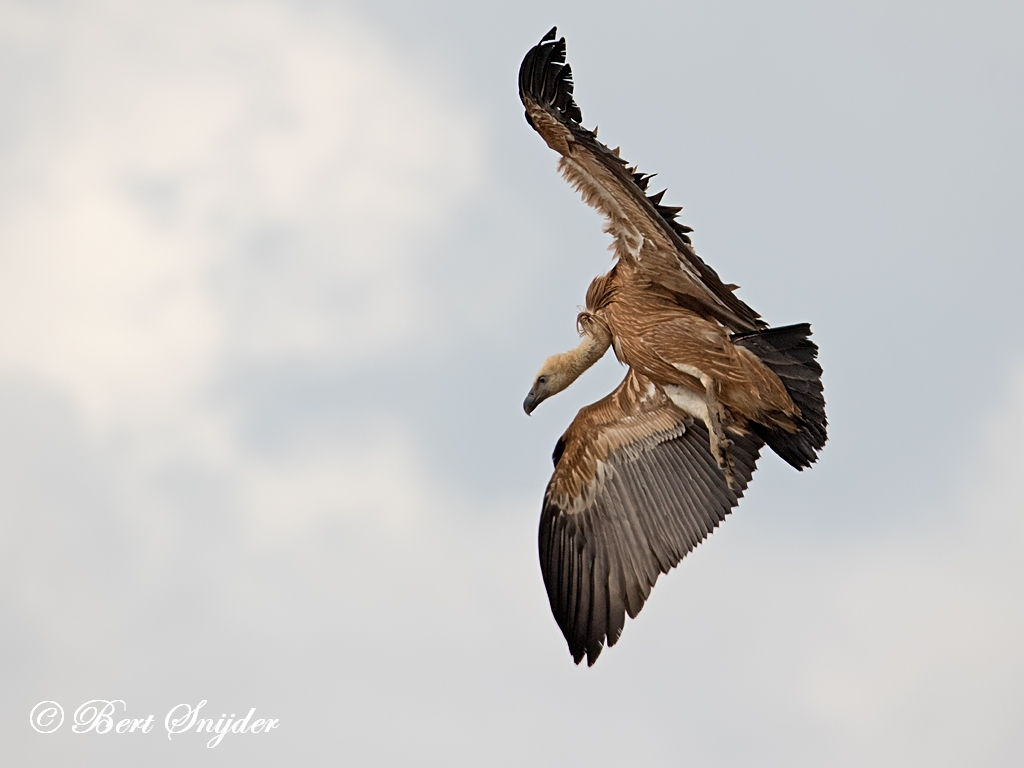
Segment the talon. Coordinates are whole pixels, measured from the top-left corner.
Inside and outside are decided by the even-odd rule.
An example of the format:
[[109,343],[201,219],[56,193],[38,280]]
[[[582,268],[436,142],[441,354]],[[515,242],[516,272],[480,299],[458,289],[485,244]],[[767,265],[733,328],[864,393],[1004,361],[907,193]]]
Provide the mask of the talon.
[[730,471],[725,471],[725,478],[729,489],[735,492],[740,490],[740,488],[734,477],[733,473]]

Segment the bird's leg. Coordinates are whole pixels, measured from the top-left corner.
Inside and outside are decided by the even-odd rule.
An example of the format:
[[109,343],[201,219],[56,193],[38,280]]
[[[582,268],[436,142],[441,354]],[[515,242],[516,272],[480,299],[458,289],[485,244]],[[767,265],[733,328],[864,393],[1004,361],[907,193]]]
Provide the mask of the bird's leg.
[[717,384],[710,376],[701,375],[701,383],[705,386],[708,418],[708,426],[711,452],[719,466],[723,471],[729,487],[735,490],[737,486],[734,474],[734,462],[729,451],[733,443],[725,434],[724,427],[727,417],[726,410],[718,398],[717,393]]

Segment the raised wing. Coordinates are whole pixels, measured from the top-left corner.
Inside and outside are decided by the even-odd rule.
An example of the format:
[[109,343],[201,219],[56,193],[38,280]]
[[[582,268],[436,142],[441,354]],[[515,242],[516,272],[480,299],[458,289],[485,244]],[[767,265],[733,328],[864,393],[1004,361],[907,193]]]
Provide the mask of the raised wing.
[[552,611],[577,665],[585,655],[592,666],[604,646],[616,644],[627,616],[637,616],[661,572],[666,573],[711,533],[738,502],[753,473],[762,441],[754,435],[733,435],[734,444],[730,451],[735,461],[738,490],[732,490],[709,450],[709,438],[705,426],[673,406],[652,382],[631,370],[616,390],[601,401],[582,409],[554,449],[555,471],[546,491],[539,532],[540,563]]
[[765,325],[754,310],[734,295],[735,286],[726,286],[714,270],[702,261],[694,251],[688,233],[693,230],[675,221],[680,208],[660,205],[664,191],[648,196],[646,192],[651,175],[640,173],[620,158],[618,149],[612,150],[598,140],[596,132],[583,128],[581,111],[574,100],[571,68],[565,61],[565,39],[555,40],[556,31],[554,27],[524,58],[519,72],[519,93],[526,109],[526,120],[562,158],[558,167],[564,177],[580,191],[585,202],[599,210],[607,219],[605,230],[613,236],[616,256],[643,272],[646,278],[683,297],[688,306],[698,303],[702,309],[735,332],[755,330]]

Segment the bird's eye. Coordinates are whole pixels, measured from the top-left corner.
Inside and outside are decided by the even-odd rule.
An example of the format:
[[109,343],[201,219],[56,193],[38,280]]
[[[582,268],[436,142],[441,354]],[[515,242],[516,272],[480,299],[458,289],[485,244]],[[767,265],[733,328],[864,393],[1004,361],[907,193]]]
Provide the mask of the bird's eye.
[[537,383],[541,385],[545,384],[547,380],[547,376],[541,376],[537,378]]

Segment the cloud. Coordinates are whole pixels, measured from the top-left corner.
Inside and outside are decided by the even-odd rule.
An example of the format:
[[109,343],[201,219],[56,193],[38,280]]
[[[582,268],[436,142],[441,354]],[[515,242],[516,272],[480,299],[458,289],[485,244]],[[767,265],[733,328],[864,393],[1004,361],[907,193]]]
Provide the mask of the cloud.
[[116,677],[121,652],[132,653],[152,625],[172,648],[197,631],[216,634],[207,621],[268,550],[293,553],[328,521],[349,521],[355,529],[398,530],[415,522],[435,490],[406,426],[394,417],[366,431],[319,431],[279,450],[254,447],[238,407],[252,378],[313,366],[352,371],[411,348],[429,349],[431,298],[423,284],[431,242],[446,233],[481,180],[481,138],[475,115],[372,31],[345,15],[268,3],[77,3],[42,5],[0,3],[3,78],[19,85],[2,109],[12,128],[0,136],[0,353],[0,540],[3,552],[0,621],[12,628],[8,641],[25,662],[17,690],[53,683],[69,687],[99,670]]
[[319,357],[351,365],[420,339],[425,298],[418,286],[424,239],[442,232],[479,177],[479,140],[472,116],[455,106],[366,29],[341,17],[301,12],[270,3],[185,3],[84,3],[56,6],[3,5],[3,43],[26,59],[51,62],[35,84],[39,92],[1,175],[5,206],[0,217],[0,322],[10,330],[0,341],[0,368],[33,374],[69,393],[95,426],[109,427],[178,420],[229,361],[263,365]]
[[880,744],[889,743],[891,757],[932,765],[995,764],[1020,750],[1021,691],[1024,686],[1024,608],[1013,586],[1024,582],[1024,480],[1024,451],[1018,438],[1024,429],[1024,370],[1017,368],[1009,387],[974,438],[974,465],[965,467],[958,494],[948,508],[933,510],[925,526],[905,530],[890,540],[859,548],[855,557],[846,559],[833,606],[836,633],[828,649],[820,651],[809,669],[808,694],[819,713],[852,742],[872,733]]
[[[683,566],[688,584],[677,583],[683,572],[657,588],[681,610],[678,618],[650,613],[628,630],[659,635],[650,642],[663,651],[678,642],[678,656],[706,660],[690,683],[713,693],[705,703],[710,721],[729,714],[777,759],[792,765],[817,765],[823,753],[836,765],[1010,765],[1021,750],[1020,723],[1024,682],[1024,610],[1016,586],[1024,582],[1024,489],[1019,468],[1024,465],[1024,451],[1017,437],[1024,428],[1024,371],[1018,368],[975,433],[962,438],[974,451],[946,501],[882,533],[866,530],[854,537],[770,530],[771,522],[728,522],[702,554]],[[746,764],[758,755],[750,744],[718,745],[711,739],[699,739],[702,754],[714,764]],[[749,498],[736,514],[776,517],[771,506],[752,509]],[[682,639],[688,634],[711,634],[703,639]]]

